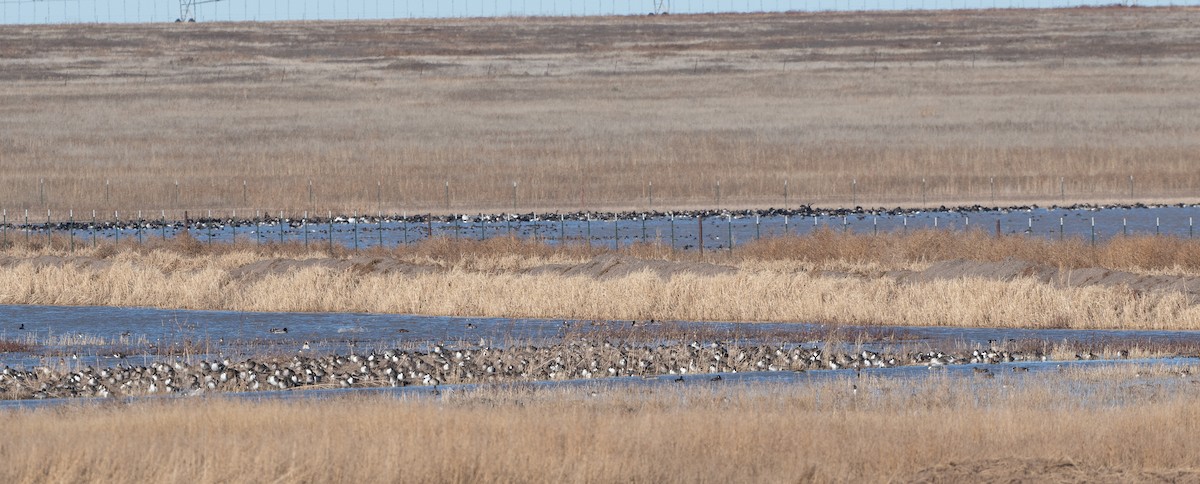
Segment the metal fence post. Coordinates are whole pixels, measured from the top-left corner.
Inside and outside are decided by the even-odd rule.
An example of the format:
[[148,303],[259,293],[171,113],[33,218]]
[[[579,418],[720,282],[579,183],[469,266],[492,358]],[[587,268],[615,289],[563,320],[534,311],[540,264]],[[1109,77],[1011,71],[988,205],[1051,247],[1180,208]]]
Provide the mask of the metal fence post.
[[732,227],[732,216],[730,213],[727,217],[727,239],[728,251],[731,252],[733,248]]
[[676,243],[675,230],[675,221],[673,213],[670,216],[670,237],[671,247],[674,251]]
[[620,247],[618,218],[614,215],[613,221],[614,225],[614,251]]

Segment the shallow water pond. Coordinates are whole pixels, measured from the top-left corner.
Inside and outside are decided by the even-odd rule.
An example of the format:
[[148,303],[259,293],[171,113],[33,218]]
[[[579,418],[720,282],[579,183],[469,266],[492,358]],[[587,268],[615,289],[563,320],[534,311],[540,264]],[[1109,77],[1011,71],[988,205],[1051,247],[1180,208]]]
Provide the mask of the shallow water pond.
[[683,341],[734,341],[815,346],[833,337],[845,345],[877,350],[899,347],[938,349],[942,345],[986,345],[992,342],[1037,340],[1052,343],[1139,346],[1200,344],[1200,331],[1092,330],[991,328],[829,326],[806,323],[571,321],[556,319],[473,318],[383,314],[336,313],[266,313],[103,307],[0,305],[0,340],[28,344],[27,348],[0,354],[0,366],[33,366],[67,360],[74,364],[109,366],[127,359],[140,363],[163,357],[222,355],[233,357],[293,353],[308,345],[307,351],[322,353],[366,351],[391,348],[420,349],[437,342],[455,346],[504,346],[579,337],[621,339],[652,343]]
[[1196,222],[1200,221],[1200,206],[1150,206],[1133,205],[1105,207],[1022,207],[1002,208],[962,207],[931,210],[893,209],[856,210],[808,208],[786,210],[770,209],[754,211],[710,211],[679,213],[537,213],[492,215],[345,217],[309,219],[289,214],[248,219],[221,218],[181,221],[165,219],[134,221],[46,221],[11,219],[0,225],[0,240],[47,237],[48,231],[69,238],[73,244],[86,245],[101,241],[171,238],[185,231],[204,244],[236,240],[261,243],[292,242],[318,248],[336,244],[353,250],[407,245],[435,236],[476,240],[512,236],[536,239],[552,244],[583,243],[616,248],[639,242],[657,242],[685,250],[719,250],[761,238],[790,234],[805,234],[820,229],[868,234],[927,229],[956,230],[979,229],[989,233],[1020,234],[1048,238],[1077,238],[1100,241],[1123,235],[1156,234],[1189,237],[1196,236]]

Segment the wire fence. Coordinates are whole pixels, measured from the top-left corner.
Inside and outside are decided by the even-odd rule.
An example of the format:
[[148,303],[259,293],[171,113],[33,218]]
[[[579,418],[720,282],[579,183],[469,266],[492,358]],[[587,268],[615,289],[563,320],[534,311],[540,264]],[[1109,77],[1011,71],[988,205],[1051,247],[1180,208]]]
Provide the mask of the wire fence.
[[347,215],[274,212],[228,213],[208,212],[199,217],[164,210],[154,214],[138,213],[123,219],[120,213],[77,215],[73,212],[0,213],[0,246],[19,244],[54,247],[71,251],[102,244],[145,243],[187,236],[201,243],[301,244],[309,250],[361,250],[407,246],[438,237],[468,240],[483,240],[499,237],[517,237],[552,244],[583,244],[619,248],[633,244],[660,244],[675,250],[733,250],[737,245],[770,237],[796,236],[826,230],[868,235],[892,234],[920,230],[982,231],[1000,236],[1020,235],[1062,240],[1073,237],[1095,244],[1115,237],[1146,236],[1195,237],[1195,219],[1200,216],[1200,205],[1150,206],[1136,205],[1115,207],[1025,208],[939,211],[780,209],[731,211],[651,212],[600,213],[596,212],[452,215]]
[[701,207],[720,209],[838,207],[902,207],[925,210],[945,210],[956,207],[980,208],[1025,205],[1066,206],[1072,204],[1200,203],[1200,186],[1187,186],[1192,181],[1159,176],[1153,181],[1143,182],[1133,175],[1108,179],[1016,176],[919,178],[906,180],[872,178],[867,182],[848,175],[806,179],[796,185],[785,179],[768,188],[758,180],[732,184],[718,180],[708,188],[634,181],[609,188],[596,187],[588,183],[539,185],[533,182],[474,180],[425,184],[406,190],[407,180],[394,183],[379,181],[366,189],[349,187],[355,183],[344,181],[325,184],[311,180],[236,180],[196,182],[173,180],[150,182],[80,180],[68,174],[59,179],[34,178],[33,183],[0,180],[0,207],[11,211],[101,213],[167,212],[182,220],[183,214],[276,212],[299,213],[427,213],[437,215],[504,212],[625,211],[662,212]]

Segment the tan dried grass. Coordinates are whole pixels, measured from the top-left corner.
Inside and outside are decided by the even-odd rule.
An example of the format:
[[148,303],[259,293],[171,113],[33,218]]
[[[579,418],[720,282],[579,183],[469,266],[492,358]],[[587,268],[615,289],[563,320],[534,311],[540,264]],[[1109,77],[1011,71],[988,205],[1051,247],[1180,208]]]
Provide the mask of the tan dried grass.
[[78,216],[167,212],[171,215],[276,213],[478,211],[550,211],[610,208],[645,210],[664,207],[839,205],[917,205],[1092,201],[1197,200],[1200,120],[1191,102],[1199,96],[1193,47],[1200,11],[1190,8],[1098,9],[843,13],[596,18],[173,25],[0,26],[0,119],[6,120],[0,140],[0,205],[14,219],[30,207],[38,220],[50,208],[59,220],[72,208]]
[[[7,439],[0,440],[0,479],[10,482],[122,481],[207,483],[276,480],[300,482],[419,480],[429,482],[697,482],[896,481],[934,465],[986,459],[1064,459],[1081,468],[1131,473],[1200,468],[1200,443],[1193,438],[1200,420],[1196,385],[1135,376],[1129,371],[1078,372],[972,381],[935,377],[923,382],[866,378],[789,386],[660,388],[610,388],[550,389],[517,386],[447,394],[442,400],[353,397],[291,402],[194,399],[3,412]],[[1088,392],[1071,394],[1081,384]]]
[[[21,304],[138,306],[251,311],[350,311],[464,316],[735,321],[797,321],[848,324],[1154,329],[1200,329],[1200,310],[1190,294],[1168,290],[1140,291],[1121,286],[1069,286],[1022,277],[1009,281],[970,277],[908,282],[888,276],[886,271],[907,270],[944,259],[990,260],[1026,257],[1039,264],[1134,269],[1149,273],[1172,271],[1194,274],[1200,243],[1157,237],[1113,241],[1093,249],[1076,242],[1055,242],[1019,237],[992,238],[981,235],[931,231],[881,236],[859,236],[821,232],[808,236],[761,242],[730,254],[702,256],[640,246],[616,255],[637,263],[630,255],[654,256],[680,265],[666,274],[636,267],[624,275],[564,275],[561,268],[588,263],[608,251],[585,247],[559,248],[509,238],[483,242],[445,240],[348,259],[331,259],[295,247],[194,246],[188,241],[179,242],[186,250],[130,247],[100,259],[65,254],[32,256],[41,252],[18,249],[0,267],[0,303]],[[247,268],[282,261],[294,264],[286,269],[245,272]],[[410,263],[416,270],[375,269],[388,261]],[[728,264],[729,272],[702,272],[711,263]],[[857,273],[825,275],[830,268],[863,270]]]

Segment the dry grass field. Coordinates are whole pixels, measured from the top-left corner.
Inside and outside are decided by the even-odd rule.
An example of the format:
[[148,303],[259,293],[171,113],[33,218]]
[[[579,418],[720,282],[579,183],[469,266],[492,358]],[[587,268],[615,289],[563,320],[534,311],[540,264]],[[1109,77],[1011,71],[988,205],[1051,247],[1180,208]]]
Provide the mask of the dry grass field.
[[[531,212],[795,206],[1200,202],[1199,7],[625,17],[123,25],[0,26],[0,207],[11,222],[20,214],[121,215],[278,212]],[[782,385],[693,379],[685,385],[506,386],[429,390],[399,398],[358,394],[282,401],[211,397],[147,399],[0,411],[0,482],[924,482],[1200,482],[1200,383],[1190,370],[1125,361],[1120,365],[1039,371],[887,378],[872,374]],[[811,235],[762,240],[727,251],[682,252],[654,243],[615,249],[504,238],[481,241],[438,239],[393,249],[309,251],[299,244],[205,244],[188,236],[137,244],[19,241],[0,243],[0,304],[96,305],[255,311],[369,312],[581,320],[790,321],[828,323],[834,341],[842,324],[1200,330],[1200,242],[1166,237],[1118,237],[1098,244],[924,229],[870,236],[818,230]],[[1168,344],[1117,350],[1120,358],[1193,354]],[[0,351],[28,351],[36,342],[12,339]],[[1044,343],[1054,358],[1072,358],[1066,344]]]
[[992,237],[981,232],[922,231],[874,236],[819,231],[809,236],[764,240],[728,253],[675,252],[658,245],[637,245],[617,251],[579,245],[560,248],[526,240],[499,238],[481,242],[441,238],[411,247],[338,254],[307,252],[300,245],[204,244],[189,237],[144,245],[103,246],[70,251],[16,245],[0,253],[0,304],[95,305],[254,311],[366,312],[464,316],[561,318],[590,320],[797,321],[839,324],[1061,328],[1200,329],[1200,242],[1164,237],[1119,238],[1093,247],[1080,241],[1059,242],[1020,236]]
[[1200,34],[1200,10],[1193,8],[1091,8],[1087,9],[672,16],[668,17],[408,20],[377,22],[210,23],[190,25],[85,25],[0,27],[0,208],[131,214],[132,210],[249,210],[402,212],[511,210],[516,181],[516,209],[524,212],[606,208],[647,209],[677,207],[819,205],[895,205],[1042,202],[1123,200],[1135,199],[1197,201],[1200,190],[1200,97],[1194,41]]
[[123,481],[128,482],[388,482],[418,480],[425,482],[1091,482],[1194,482],[1200,478],[1200,441],[1194,438],[1200,418],[1200,388],[1193,377],[1178,377],[1178,369],[1127,366],[980,379],[939,377],[913,381],[867,377],[779,386],[748,386],[718,382],[682,387],[629,387],[543,388],[521,385],[445,393],[441,398],[348,397],[287,402],[208,399],[156,400],[0,412],[7,437],[0,441],[0,478],[7,482]]

